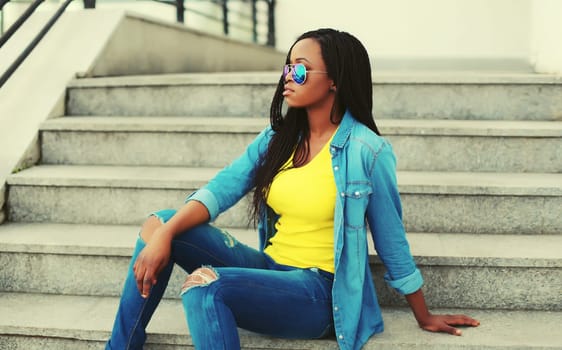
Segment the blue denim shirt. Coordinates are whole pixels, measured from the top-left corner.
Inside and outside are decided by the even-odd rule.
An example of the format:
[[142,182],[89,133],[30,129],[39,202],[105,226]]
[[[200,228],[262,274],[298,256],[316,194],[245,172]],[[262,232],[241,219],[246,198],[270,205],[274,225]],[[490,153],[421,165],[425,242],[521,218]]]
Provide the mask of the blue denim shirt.
[[[395,159],[391,144],[354,119],[350,113],[346,112],[330,145],[332,165],[337,191],[334,219],[334,233],[335,273],[332,291],[334,323],[339,348],[345,350],[360,349],[372,335],[383,331],[383,322],[368,262],[367,228],[370,228],[377,253],[387,269],[384,279],[392,287],[402,294],[409,294],[418,290],[423,284],[423,279],[411,255],[402,221],[402,212],[395,171]],[[186,199],[200,201],[208,208],[211,221],[236,203],[254,187],[253,177],[259,158],[266,150],[273,131],[268,127],[260,133],[241,156],[218,173],[210,182]],[[265,248],[269,238],[275,234],[274,226],[276,219],[271,210],[265,210],[258,224],[261,251]]]

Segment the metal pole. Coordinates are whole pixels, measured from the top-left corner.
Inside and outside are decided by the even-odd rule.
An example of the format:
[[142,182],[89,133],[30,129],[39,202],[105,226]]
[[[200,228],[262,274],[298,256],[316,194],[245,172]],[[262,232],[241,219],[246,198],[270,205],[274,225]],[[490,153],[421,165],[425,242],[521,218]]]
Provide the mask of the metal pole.
[[95,9],[96,1],[97,0],[84,0],[84,8],[87,9]]
[[177,22],[182,23],[184,23],[185,17],[184,19],[185,8],[184,1],[182,0],[176,0],[176,12]]
[[252,0],[252,34],[253,42],[256,43],[257,43],[258,39],[257,34],[257,0]]
[[8,68],[6,72],[0,77],[0,88],[4,85],[9,78],[21,64],[29,55],[56,22],[60,17],[68,6],[73,0],[66,0],[59,8],[57,11],[45,25],[32,41],[26,48],[16,59]]
[[270,46],[274,47],[276,42],[275,37],[275,0],[268,0],[268,34],[267,45]]
[[3,8],[5,4],[6,4],[11,0],[0,0],[0,10],[2,10],[2,8]]
[[228,9],[227,0],[223,0],[222,2],[223,16],[223,31],[225,35],[228,35],[229,33],[228,11]]
[[29,6],[26,10],[14,23],[6,32],[3,36],[0,37],[0,49],[7,41],[16,31],[31,15],[36,9],[44,0],[37,0]]

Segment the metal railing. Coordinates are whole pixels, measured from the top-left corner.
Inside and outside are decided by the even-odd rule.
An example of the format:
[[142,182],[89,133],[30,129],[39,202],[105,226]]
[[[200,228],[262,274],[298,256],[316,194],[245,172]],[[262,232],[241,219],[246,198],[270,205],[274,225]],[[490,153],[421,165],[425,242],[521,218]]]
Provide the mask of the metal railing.
[[[181,23],[185,23],[185,14],[197,15],[212,21],[222,22],[222,30],[224,35],[228,36],[233,28],[251,33],[253,43],[260,43],[258,36],[258,28],[260,24],[259,18],[266,18],[265,24],[267,28],[266,38],[262,44],[269,46],[275,46],[275,31],[274,10],[277,0],[197,0],[153,0],[158,2],[175,6],[177,15],[177,22]],[[222,12],[222,16],[217,16],[208,12],[204,12],[189,6],[189,4],[200,3],[203,2],[210,3],[220,8]],[[228,4],[234,2],[243,3],[249,6],[250,11],[246,12],[229,8]],[[267,9],[265,14],[258,12],[258,3],[266,3]],[[230,14],[233,14],[244,20],[239,23],[230,21]]]
[[[56,12],[43,27],[39,33],[34,38],[28,46],[24,50],[0,77],[0,89],[5,83],[35,48],[63,13],[68,6],[73,0],[66,0],[59,8]],[[0,39],[0,49],[9,38],[31,15],[38,6],[44,0],[36,0],[14,24]],[[7,35],[7,39],[3,38]],[[15,27],[15,30],[11,29]]]
[[[253,43],[260,43],[259,36],[260,18],[265,18],[267,31],[266,38],[262,44],[269,46],[275,46],[275,22],[274,20],[276,0],[157,0],[153,0],[162,3],[172,5],[176,7],[176,19],[178,23],[186,23],[185,13],[200,16],[212,21],[222,22],[222,33],[227,36],[230,35],[232,28],[242,31],[247,31],[251,35]],[[73,0],[66,0],[60,6],[56,12],[43,27],[41,30],[16,59],[0,77],[0,89],[10,77],[25,60],[56,22]],[[0,49],[10,38],[45,0],[34,0],[26,10],[13,24],[5,33],[0,32]],[[221,8],[221,16],[217,16],[212,14],[201,11],[186,5],[195,2],[206,2]],[[234,10],[229,8],[228,3],[236,2],[250,6],[250,14],[243,11]],[[96,0],[83,0],[84,8],[93,9],[96,7]],[[3,23],[3,8],[11,0],[0,0],[0,23]],[[264,3],[267,7],[267,13],[264,15],[258,13],[258,3]],[[245,20],[237,22],[231,20],[230,14],[235,14],[236,16]]]

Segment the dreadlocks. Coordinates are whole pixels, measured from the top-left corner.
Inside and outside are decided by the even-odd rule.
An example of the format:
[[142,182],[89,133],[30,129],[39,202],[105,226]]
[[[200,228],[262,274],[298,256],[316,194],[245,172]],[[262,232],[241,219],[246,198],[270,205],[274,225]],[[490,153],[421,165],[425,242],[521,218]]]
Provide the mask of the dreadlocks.
[[[343,114],[347,109],[360,122],[380,136],[372,112],[372,89],[371,68],[367,51],[358,39],[348,33],[331,29],[320,29],[302,34],[293,44],[286,57],[286,64],[290,63],[291,50],[298,41],[309,38],[316,40],[320,44],[322,57],[327,68],[328,75],[334,82],[337,87],[335,101],[331,111],[330,120],[336,125]],[[293,161],[296,166],[302,165],[309,156],[308,138],[310,130],[305,109],[289,107],[284,117],[282,111],[283,104],[284,76],[280,77],[270,108],[270,124],[275,132],[270,141],[267,151],[262,158],[255,174],[255,190],[253,195],[252,216],[255,224],[265,204],[269,188],[274,178],[296,149],[303,152],[295,152],[296,157]]]

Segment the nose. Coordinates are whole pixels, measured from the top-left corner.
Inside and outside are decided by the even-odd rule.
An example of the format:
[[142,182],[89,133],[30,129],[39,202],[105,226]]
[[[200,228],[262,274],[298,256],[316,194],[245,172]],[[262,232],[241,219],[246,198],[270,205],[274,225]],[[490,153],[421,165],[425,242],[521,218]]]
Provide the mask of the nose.
[[293,67],[291,66],[289,66],[285,69],[286,73],[285,75],[284,73],[284,79],[287,83],[288,79],[292,80],[292,75]]

